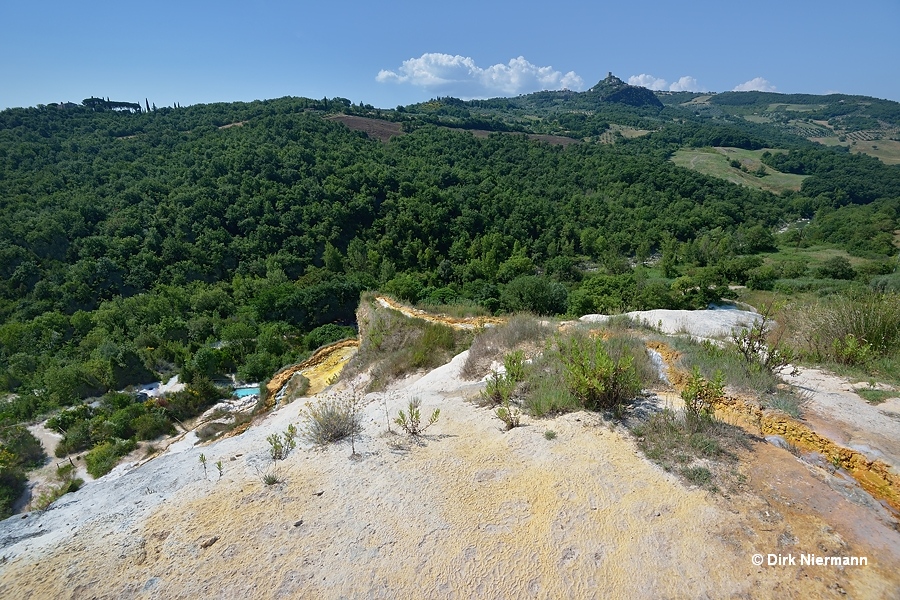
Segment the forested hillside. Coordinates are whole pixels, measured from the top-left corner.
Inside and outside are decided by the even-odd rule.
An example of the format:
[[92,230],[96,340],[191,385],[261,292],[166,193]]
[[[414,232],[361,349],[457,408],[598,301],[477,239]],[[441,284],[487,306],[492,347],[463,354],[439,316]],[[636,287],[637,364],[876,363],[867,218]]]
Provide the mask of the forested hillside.
[[[529,310],[541,313],[577,313],[660,307],[701,307],[727,293],[728,283],[771,287],[778,278],[803,276],[765,264],[759,253],[775,251],[780,227],[797,244],[828,242],[874,261],[868,271],[849,271],[861,284],[892,271],[900,194],[900,168],[819,146],[765,124],[696,117],[684,107],[623,103],[605,87],[582,94],[547,92],[517,98],[467,102],[445,99],[388,112],[340,99],[311,100],[300,98],[126,112],[74,105],[0,111],[0,388],[15,393],[2,407],[3,422],[16,422],[84,398],[179,371],[187,381],[233,371],[246,380],[261,380],[315,348],[350,333],[358,297],[364,289],[380,288],[406,300],[438,304],[463,301],[486,311]],[[668,158],[685,144],[792,149],[765,157],[770,167],[809,175],[800,193],[773,194],[736,185],[675,166]],[[518,132],[547,133],[563,122],[582,132],[602,132],[611,124],[647,127],[648,135],[601,145],[589,136],[567,147],[534,141]],[[401,121],[406,132],[384,144],[325,116],[338,112]],[[508,132],[478,137],[464,130],[468,119]],[[813,219],[802,231],[790,225],[805,217]]]

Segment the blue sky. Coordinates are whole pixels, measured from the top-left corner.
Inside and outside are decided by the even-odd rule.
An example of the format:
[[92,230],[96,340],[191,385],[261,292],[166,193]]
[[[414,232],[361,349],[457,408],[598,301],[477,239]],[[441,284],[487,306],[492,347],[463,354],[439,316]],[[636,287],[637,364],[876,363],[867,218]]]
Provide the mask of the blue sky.
[[289,95],[319,98],[339,96],[387,108],[444,95],[464,97],[508,96],[544,89],[587,89],[611,71],[621,78],[653,88],[725,91],[737,88],[820,94],[834,92],[868,95],[900,101],[900,0],[757,0],[753,2],[644,0],[636,3],[598,1],[504,2],[469,1],[329,2],[235,1],[77,2],[6,0],[0,7],[0,108],[80,100],[94,95],[135,102],[148,98],[159,106],[273,98]]

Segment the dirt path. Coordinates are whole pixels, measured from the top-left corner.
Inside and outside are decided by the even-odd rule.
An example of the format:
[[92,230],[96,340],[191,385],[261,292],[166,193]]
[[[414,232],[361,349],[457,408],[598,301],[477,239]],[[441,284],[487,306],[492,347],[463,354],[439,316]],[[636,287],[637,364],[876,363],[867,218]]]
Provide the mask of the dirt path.
[[74,456],[60,459],[55,457],[55,450],[58,443],[62,440],[63,436],[55,431],[47,428],[44,423],[31,425],[27,428],[40,442],[48,458],[44,466],[38,469],[28,472],[28,492],[21,497],[12,509],[17,512],[29,508],[31,503],[38,499],[42,493],[49,492],[60,483],[57,476],[57,470],[59,466],[71,463],[75,468],[73,476],[90,482],[94,478],[88,474],[83,460],[76,461]]

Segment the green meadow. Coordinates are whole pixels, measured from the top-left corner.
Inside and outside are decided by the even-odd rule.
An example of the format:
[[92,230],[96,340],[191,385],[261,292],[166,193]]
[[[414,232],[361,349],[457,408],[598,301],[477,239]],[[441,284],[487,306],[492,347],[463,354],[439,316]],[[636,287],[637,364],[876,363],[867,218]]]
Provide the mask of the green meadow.
[[[736,184],[772,192],[777,194],[787,190],[798,191],[805,176],[778,172],[770,167],[762,165],[760,158],[765,150],[746,150],[728,147],[719,147],[715,148],[684,148],[676,152],[672,159],[675,164],[707,175],[727,180]],[[760,177],[755,173],[761,166],[765,166],[766,176]],[[732,160],[737,160],[746,171],[731,165]]]

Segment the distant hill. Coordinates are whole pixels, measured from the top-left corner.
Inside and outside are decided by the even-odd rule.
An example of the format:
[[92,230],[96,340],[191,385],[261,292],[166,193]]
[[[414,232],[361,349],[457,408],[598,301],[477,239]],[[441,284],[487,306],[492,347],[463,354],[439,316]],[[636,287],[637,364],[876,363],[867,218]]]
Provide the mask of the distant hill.
[[659,93],[659,98],[667,109],[690,112],[689,119],[703,121],[728,121],[741,125],[751,123],[827,146],[844,146],[852,152],[869,154],[888,164],[900,164],[900,103],[892,101],[863,96],[842,94],[815,95],[809,94],[785,94],[752,91],[748,92],[728,92],[717,94],[701,93]]
[[598,94],[603,102],[620,103],[637,107],[651,107],[662,109],[664,104],[647,88],[629,85],[609,72],[608,76],[590,89],[588,93]]

